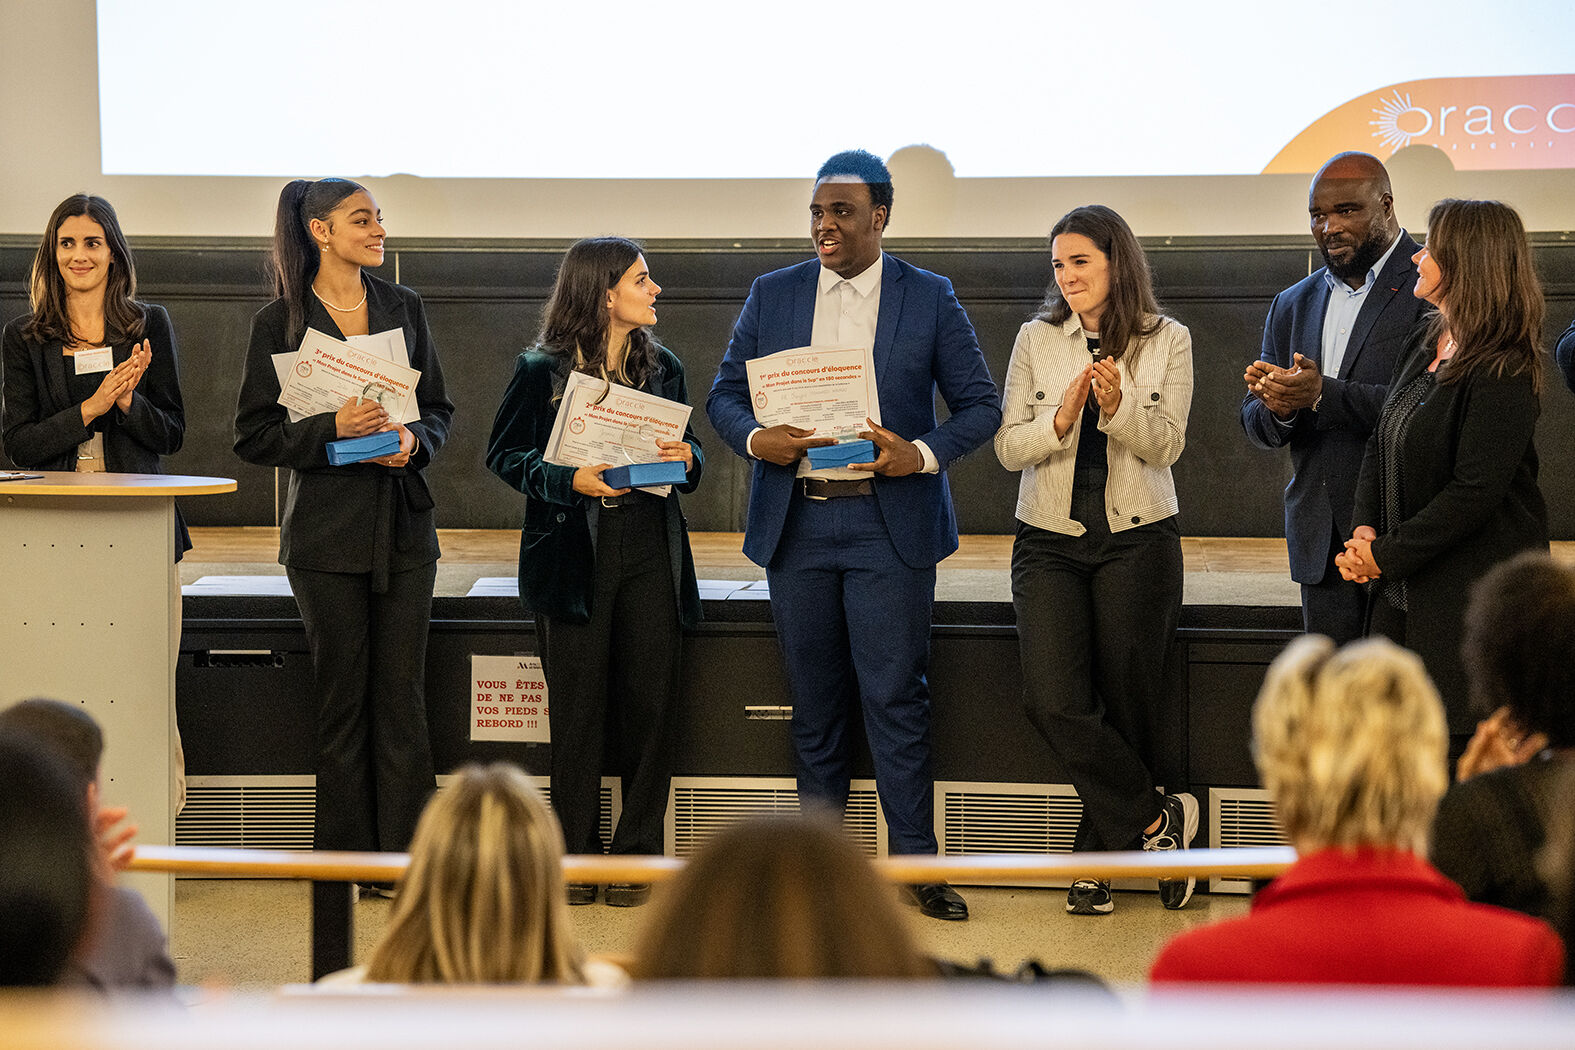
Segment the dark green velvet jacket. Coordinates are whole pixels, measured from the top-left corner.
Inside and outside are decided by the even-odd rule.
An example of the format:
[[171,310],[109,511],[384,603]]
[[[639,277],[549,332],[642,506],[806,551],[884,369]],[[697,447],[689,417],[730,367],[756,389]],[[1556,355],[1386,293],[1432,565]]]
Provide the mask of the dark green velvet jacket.
[[[595,539],[600,502],[572,490],[575,468],[547,463],[543,458],[557,411],[555,396],[561,393],[567,378],[564,360],[537,347],[519,354],[514,373],[495,418],[486,458],[487,467],[506,483],[527,496],[519,556],[519,597],[526,610],[572,622],[589,621],[593,588]],[[688,629],[699,622],[701,614],[696,575],[685,523],[676,493],[664,501],[665,521],[681,624]],[[673,401],[689,404],[682,364],[668,349],[659,347],[657,371],[646,384],[646,391]],[[677,492],[694,492],[703,470],[703,454],[691,424],[684,436],[694,449],[693,466],[684,483],[675,487]]]

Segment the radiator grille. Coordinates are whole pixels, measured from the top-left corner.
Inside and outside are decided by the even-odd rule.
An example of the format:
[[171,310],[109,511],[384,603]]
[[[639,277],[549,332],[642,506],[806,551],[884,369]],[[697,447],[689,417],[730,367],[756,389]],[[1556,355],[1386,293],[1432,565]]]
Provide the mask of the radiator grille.
[[[789,778],[732,777],[728,778],[674,777],[667,819],[667,853],[681,858],[692,855],[717,832],[742,819],[774,813],[797,813],[799,808],[795,782]],[[864,853],[873,856],[886,854],[886,828],[872,781],[854,781],[844,819],[844,828]]]
[[[1289,845],[1275,816],[1272,800],[1265,790],[1251,788],[1212,788],[1209,793],[1210,848],[1241,848],[1283,846]],[[1252,889],[1252,880],[1215,877],[1210,882],[1210,892],[1250,893]]]
[[[313,849],[315,810],[315,778],[311,776],[258,776],[189,776],[186,803],[175,823],[175,844],[182,846],[306,850]],[[600,832],[603,843],[609,842],[621,809],[620,780],[604,777],[600,794]],[[547,777],[532,777],[533,782],[550,804],[550,785]],[[445,774],[436,778],[439,790],[452,778]]]
[[939,852],[943,855],[997,854],[1041,854],[1070,852],[1083,806],[1070,785],[993,784],[938,782],[936,786],[937,809],[941,813]]
[[312,848],[315,807],[314,777],[308,776],[261,776],[253,777],[188,777],[186,805],[176,819],[174,844],[182,846],[308,850]]

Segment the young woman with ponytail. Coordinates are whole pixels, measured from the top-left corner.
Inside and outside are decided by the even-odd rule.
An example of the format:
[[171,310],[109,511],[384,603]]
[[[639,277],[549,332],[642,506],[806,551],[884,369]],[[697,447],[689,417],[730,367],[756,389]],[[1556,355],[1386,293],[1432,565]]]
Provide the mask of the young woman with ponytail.
[[[333,178],[287,184],[279,199],[271,264],[276,299],[255,316],[237,408],[234,450],[250,464],[287,469],[288,485],[282,520],[280,556],[302,615],[313,661],[318,703],[316,845],[319,849],[398,851],[406,848],[435,777],[424,700],[425,653],[438,550],[431,496],[423,472],[446,438],[453,412],[419,295],[366,272],[384,262],[385,232],[377,203],[365,188],[350,180]],[[350,398],[341,409],[292,420],[281,404],[273,357],[296,352],[308,327],[338,339],[401,330],[411,369],[418,370],[419,420],[401,424],[374,401]],[[325,448],[330,441],[392,430],[400,434],[399,452],[364,462],[331,467]]]

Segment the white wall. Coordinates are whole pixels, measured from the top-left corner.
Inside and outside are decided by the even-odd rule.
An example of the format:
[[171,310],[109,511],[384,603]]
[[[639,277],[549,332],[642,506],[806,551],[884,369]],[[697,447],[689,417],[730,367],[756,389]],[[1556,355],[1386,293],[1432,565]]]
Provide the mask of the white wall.
[[[114,201],[129,234],[148,235],[267,236],[281,179],[112,176],[99,174],[95,8],[92,0],[0,0],[0,233],[36,234],[54,205],[72,191],[96,192]],[[611,231],[642,238],[794,238],[806,235],[809,176],[803,180],[627,181],[422,180],[408,176],[368,180],[395,236],[458,238],[570,238]],[[900,156],[892,163],[897,192],[892,237],[1036,237],[1045,234],[1058,216],[1074,205],[1098,201],[1118,209],[1145,237],[1304,233],[1306,177],[1300,175],[1089,179],[957,179]],[[1390,164],[1403,223],[1421,230],[1428,205],[1441,196],[1495,196],[1516,205],[1532,230],[1575,230],[1575,172],[1455,172],[1439,154],[1411,151]],[[325,118],[355,125],[341,104],[325,108]],[[148,135],[161,133],[157,114],[147,115]],[[302,63],[320,60],[303,39]],[[354,172],[301,172],[303,176],[358,175]],[[360,133],[375,133],[385,121],[373,120]]]

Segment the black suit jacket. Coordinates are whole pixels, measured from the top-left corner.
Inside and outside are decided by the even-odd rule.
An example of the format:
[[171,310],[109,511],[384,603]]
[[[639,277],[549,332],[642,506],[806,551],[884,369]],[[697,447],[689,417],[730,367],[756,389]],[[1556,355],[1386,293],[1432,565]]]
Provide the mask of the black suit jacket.
[[[92,430],[81,422],[80,403],[69,394],[63,345],[58,341],[42,344],[26,340],[22,331],[31,314],[8,322],[3,337],[3,391],[0,395],[0,426],[6,454],[19,469],[74,471],[78,446],[89,439]],[[152,356],[147,370],[132,396],[129,412],[113,407],[101,419],[106,469],[119,473],[163,474],[161,457],[177,452],[182,447],[185,425],[175,338],[169,316],[161,306],[143,303],[145,324],[142,338],[149,341]],[[176,509],[176,561],[191,545],[186,525]],[[113,361],[118,365],[130,356],[134,343],[128,341],[112,346]]]
[[[325,446],[337,437],[334,413],[324,412],[290,423],[286,409],[277,403],[280,390],[271,355],[298,350],[301,334],[286,333],[287,309],[281,298],[255,314],[236,411],[234,451],[249,463],[290,469],[281,533],[280,563],[298,568],[332,572],[402,572],[439,559],[432,501],[423,472],[446,440],[453,412],[420,297],[411,290],[363,272],[368,299],[370,333],[402,328],[411,366],[421,372],[416,391],[421,418],[407,425],[420,443],[405,468],[391,468],[369,462],[330,467]],[[315,298],[311,298],[305,324],[336,338],[344,338],[328,312]]]
[[[1496,565],[1526,549],[1548,550],[1547,513],[1537,481],[1538,459],[1533,438],[1540,405],[1529,375],[1495,376],[1479,372],[1468,380],[1437,384],[1411,418],[1397,456],[1399,513],[1392,520],[1385,516],[1378,434],[1370,440],[1360,474],[1354,524],[1372,526],[1378,533],[1371,554],[1385,579],[1404,579],[1407,585],[1406,645],[1420,655],[1445,701],[1452,733],[1468,733],[1473,727],[1459,651],[1465,609],[1472,584]],[[1392,386],[1396,391],[1426,369],[1436,353],[1421,331],[1397,369]]]
[[[527,496],[519,556],[519,597],[526,610],[579,623],[589,621],[595,575],[595,532],[600,502],[572,490],[575,468],[546,462],[543,458],[558,409],[552,398],[561,393],[567,378],[564,359],[539,349],[522,351],[495,418],[487,455],[487,468],[513,488]],[[692,627],[702,618],[696,576],[686,525],[675,494],[663,500],[667,538],[682,627]],[[688,404],[685,375],[680,360],[665,348],[659,348],[658,371],[647,384],[647,391],[665,399]],[[678,492],[693,492],[700,480],[705,459],[691,423],[683,437],[693,447],[693,465]]]
[[[1356,480],[1367,440],[1376,423],[1393,371],[1427,304],[1412,295],[1417,273],[1410,257],[1419,247],[1404,231],[1364,301],[1349,340],[1338,378],[1325,377],[1319,410],[1302,409],[1284,424],[1256,398],[1248,394],[1241,403],[1241,423],[1251,443],[1267,450],[1289,445],[1294,473],[1284,492],[1286,534],[1293,580],[1305,584],[1318,584],[1329,567],[1330,535],[1350,536]],[[1329,293],[1322,268],[1275,297],[1265,323],[1260,359],[1289,369],[1297,352],[1322,365],[1322,329]]]

